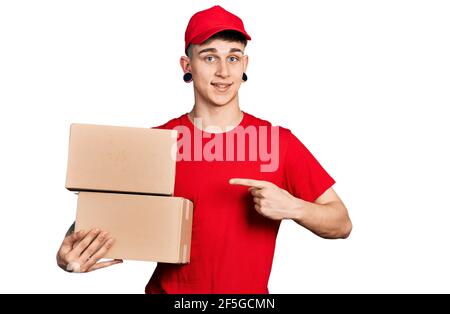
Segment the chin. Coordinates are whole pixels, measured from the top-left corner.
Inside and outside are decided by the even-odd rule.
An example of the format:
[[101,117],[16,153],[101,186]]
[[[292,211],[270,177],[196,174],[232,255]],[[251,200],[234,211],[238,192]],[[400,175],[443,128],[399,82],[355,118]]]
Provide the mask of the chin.
[[211,100],[211,102],[214,106],[219,107],[225,106],[230,103],[231,99],[230,100],[224,101],[215,100]]
[[235,98],[232,96],[225,95],[221,96],[213,95],[213,97],[210,97],[210,102],[216,106],[220,107],[229,104]]
[[231,99],[228,101],[212,101],[212,104],[216,107],[223,107],[229,105],[231,103]]

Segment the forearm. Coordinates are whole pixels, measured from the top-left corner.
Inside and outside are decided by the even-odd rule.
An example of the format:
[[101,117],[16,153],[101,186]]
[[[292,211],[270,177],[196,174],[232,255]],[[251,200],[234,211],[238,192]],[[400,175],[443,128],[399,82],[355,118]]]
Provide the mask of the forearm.
[[340,202],[332,202],[325,204],[318,204],[305,201],[298,199],[298,205],[293,212],[292,218],[295,222],[321,237],[329,239],[347,238],[351,232],[352,226],[347,210]]

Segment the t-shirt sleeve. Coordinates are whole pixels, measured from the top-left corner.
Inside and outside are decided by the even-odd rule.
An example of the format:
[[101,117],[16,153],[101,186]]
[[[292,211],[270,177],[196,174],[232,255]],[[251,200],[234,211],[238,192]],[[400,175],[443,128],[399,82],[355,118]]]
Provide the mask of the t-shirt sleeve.
[[287,140],[288,144],[286,150],[284,172],[287,189],[292,195],[306,201],[313,202],[335,183],[335,181],[320,164],[312,154],[298,138],[289,131]]

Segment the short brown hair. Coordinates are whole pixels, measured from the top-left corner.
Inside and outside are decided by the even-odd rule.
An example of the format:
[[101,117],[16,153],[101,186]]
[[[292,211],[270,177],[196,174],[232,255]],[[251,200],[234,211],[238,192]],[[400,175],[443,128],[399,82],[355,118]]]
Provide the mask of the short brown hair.
[[[230,42],[238,42],[242,43],[245,47],[247,44],[247,40],[245,36],[241,33],[237,31],[231,30],[225,30],[215,34],[206,40],[203,44],[205,44],[213,40],[218,39]],[[189,45],[186,51],[186,55],[190,58],[192,57],[192,45]]]

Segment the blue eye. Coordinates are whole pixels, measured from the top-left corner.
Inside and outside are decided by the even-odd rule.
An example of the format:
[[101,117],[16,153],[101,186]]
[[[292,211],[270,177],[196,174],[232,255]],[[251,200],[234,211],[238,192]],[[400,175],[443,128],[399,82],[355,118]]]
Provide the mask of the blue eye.
[[[236,62],[240,60],[236,57],[232,56],[231,58],[230,56],[230,61],[232,62]],[[232,60],[233,59],[235,60]]]
[[214,57],[212,56],[208,56],[204,59],[206,59],[206,61],[210,62],[214,61]]

